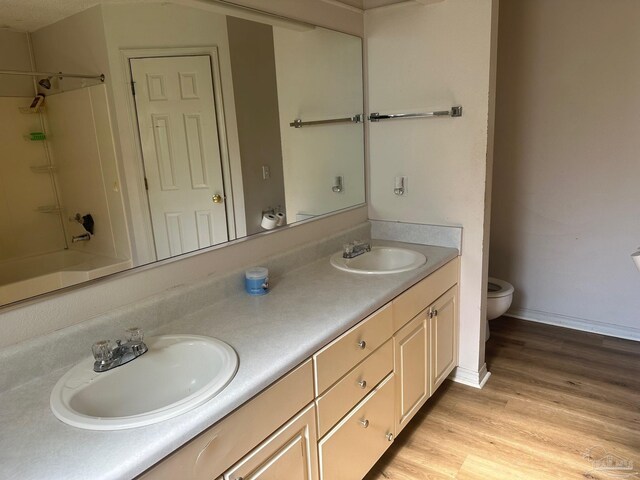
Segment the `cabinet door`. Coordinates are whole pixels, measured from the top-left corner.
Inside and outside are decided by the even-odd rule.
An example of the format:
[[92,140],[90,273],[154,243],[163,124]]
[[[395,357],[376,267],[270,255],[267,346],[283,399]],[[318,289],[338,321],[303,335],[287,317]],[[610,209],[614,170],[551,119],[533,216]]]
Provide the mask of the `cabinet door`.
[[431,356],[430,394],[433,394],[438,387],[455,367],[458,360],[458,332],[457,309],[457,285],[448,291],[433,304],[431,308],[431,314],[429,319],[431,346],[430,350]]
[[[363,478],[388,447],[393,440],[394,419],[393,414],[395,376],[391,374],[383,381],[318,443],[321,468],[321,479],[326,480],[355,480]],[[282,480],[290,478],[285,476]]]
[[318,480],[318,468],[316,444],[315,409],[313,403],[246,456],[224,474],[223,480]]
[[429,341],[428,316],[426,309],[395,334],[394,338],[395,352],[395,371],[397,375],[396,388],[396,433],[399,433],[430,396],[429,381],[429,357],[428,353]]

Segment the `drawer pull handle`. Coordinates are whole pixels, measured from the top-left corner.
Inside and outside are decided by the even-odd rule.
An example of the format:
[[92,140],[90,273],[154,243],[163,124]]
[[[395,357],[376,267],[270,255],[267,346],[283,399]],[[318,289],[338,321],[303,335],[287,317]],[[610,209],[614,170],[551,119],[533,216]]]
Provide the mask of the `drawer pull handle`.
[[365,419],[363,419],[358,422],[364,427],[362,428],[367,428],[369,425],[369,420]]
[[386,435],[386,439],[390,442],[392,442],[394,439],[394,437],[392,433],[387,433]]
[[366,342],[363,340],[362,340],[358,342],[358,346],[359,348],[364,350],[366,347]]
[[358,382],[358,385],[363,389],[365,389],[367,386],[367,382],[364,380],[362,380]]

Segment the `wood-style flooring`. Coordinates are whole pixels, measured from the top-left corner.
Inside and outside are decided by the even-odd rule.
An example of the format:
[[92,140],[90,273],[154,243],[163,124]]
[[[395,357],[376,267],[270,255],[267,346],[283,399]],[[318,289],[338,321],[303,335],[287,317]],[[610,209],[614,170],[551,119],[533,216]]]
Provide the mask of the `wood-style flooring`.
[[486,362],[492,375],[484,388],[480,390],[447,381],[400,434],[391,447],[368,474],[366,480],[402,480],[452,478],[461,479],[608,479],[621,478],[640,479],[640,343],[504,317],[491,322],[491,337],[486,347]]

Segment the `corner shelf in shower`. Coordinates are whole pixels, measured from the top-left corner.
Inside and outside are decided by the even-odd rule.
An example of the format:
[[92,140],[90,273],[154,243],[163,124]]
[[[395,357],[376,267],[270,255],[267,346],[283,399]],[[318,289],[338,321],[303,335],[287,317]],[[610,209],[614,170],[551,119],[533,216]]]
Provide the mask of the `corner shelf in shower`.
[[53,173],[57,171],[56,167],[52,165],[44,165],[42,166],[32,166],[31,165],[30,170],[35,173]]
[[23,139],[26,141],[31,142],[43,142],[47,140],[48,139],[48,135],[46,133],[42,132],[32,132],[26,135],[23,135]]
[[62,213],[62,207],[54,205],[50,205],[46,206],[41,206],[36,208],[36,211],[40,213],[53,213],[58,214]]
[[40,106],[39,108],[23,107],[18,107],[18,110],[23,114],[38,114],[43,113],[47,110],[45,106]]

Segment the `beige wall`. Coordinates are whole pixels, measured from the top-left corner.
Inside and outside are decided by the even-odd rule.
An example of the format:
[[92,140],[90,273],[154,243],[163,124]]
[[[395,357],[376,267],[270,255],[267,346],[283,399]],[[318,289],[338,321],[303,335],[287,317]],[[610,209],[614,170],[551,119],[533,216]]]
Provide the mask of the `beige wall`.
[[[261,222],[264,211],[281,206],[284,211],[285,194],[278,108],[278,96],[276,80],[276,69],[272,26],[229,16],[227,21],[235,103],[239,140],[246,223],[246,233],[249,235],[262,232]],[[262,166],[268,167],[270,172],[269,178],[264,178]]]
[[640,245],[640,134],[640,2],[633,0],[602,1],[596,0],[502,0],[500,10],[497,117],[490,274],[511,282],[515,288],[513,312],[523,317],[627,336],[640,338],[640,276],[628,256]]
[[[31,59],[27,34],[22,32],[16,32],[9,30],[0,28],[0,68],[5,70],[32,71],[31,64]],[[0,96],[16,96],[33,97],[34,93],[34,86],[32,77],[22,76],[0,75]]]
[[[430,224],[463,226],[460,298],[460,367],[470,372],[478,372],[484,364],[484,332],[487,231],[486,209],[487,171],[491,165],[489,136],[492,119],[492,52],[496,45],[491,23],[496,21],[497,3],[490,0],[449,0],[431,5],[409,4],[393,8],[369,11],[365,15],[368,56],[369,111],[385,113],[417,112],[463,105],[464,117],[389,121],[370,124],[370,165],[369,218]],[[393,194],[394,177],[398,175],[408,176],[408,194],[401,197]]]

